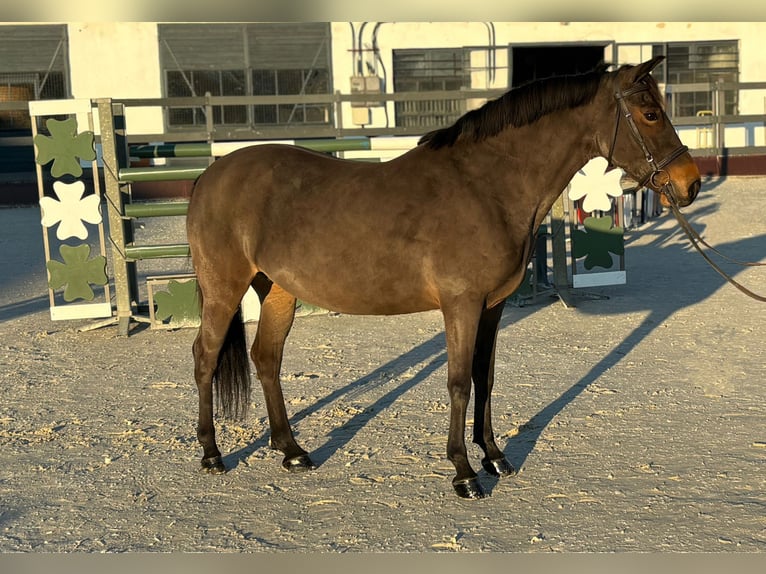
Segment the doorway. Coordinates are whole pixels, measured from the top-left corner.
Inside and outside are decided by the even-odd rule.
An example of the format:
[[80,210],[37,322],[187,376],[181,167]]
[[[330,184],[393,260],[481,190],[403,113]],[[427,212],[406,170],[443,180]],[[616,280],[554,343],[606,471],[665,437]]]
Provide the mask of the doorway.
[[511,88],[528,82],[553,76],[567,75],[588,72],[604,61],[605,44],[593,45],[574,44],[560,45],[549,45],[514,46],[510,47],[512,67]]

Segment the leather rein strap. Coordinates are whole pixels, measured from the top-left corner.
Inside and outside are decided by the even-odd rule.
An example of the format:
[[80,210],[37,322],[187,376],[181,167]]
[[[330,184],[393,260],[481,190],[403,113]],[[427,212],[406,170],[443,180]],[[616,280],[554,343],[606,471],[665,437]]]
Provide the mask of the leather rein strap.
[[720,268],[701,248],[700,244],[704,245],[722,257],[732,262],[742,266],[762,266],[766,264],[762,263],[741,262],[730,258],[724,255],[706,243],[693,228],[681,213],[679,208],[672,194],[668,192],[667,186],[662,189],[662,193],[666,196],[670,205],[672,212],[692,244],[714,270],[743,293],[756,300],[762,302],[766,302],[766,297],[757,294],[748,289],[734,279]]

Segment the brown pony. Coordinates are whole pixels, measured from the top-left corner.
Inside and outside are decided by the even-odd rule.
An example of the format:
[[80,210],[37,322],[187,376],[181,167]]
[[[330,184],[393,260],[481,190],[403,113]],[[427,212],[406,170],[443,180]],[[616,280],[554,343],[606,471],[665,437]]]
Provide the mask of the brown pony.
[[198,179],[188,209],[187,232],[201,297],[201,324],[193,349],[199,400],[198,438],[203,448],[202,468],[215,474],[226,470],[216,443],[213,416],[213,381],[223,416],[244,417],[249,400],[249,362],[238,304],[251,284],[261,300],[261,315],[250,355],[263,388],[271,432],[271,445],[284,453],[283,467],[293,472],[315,468],[308,454],[294,441],[279,380],[284,343],[293,323],[296,299],[341,313],[390,315],[440,309],[444,319],[448,357],[448,388],[451,404],[447,454],[457,470],[452,485],[460,497],[477,498],[485,496],[466,454],[465,419],[473,380],[476,406],[472,440],[484,450],[483,467],[496,476],[516,473],[494,440],[491,416],[496,334],[506,298],[522,283],[537,229],[574,174],[593,157],[602,156],[651,189],[671,194],[679,206],[691,204],[700,189],[700,173],[664,112],[661,95],[650,73],[661,57],[639,65],[542,80],[512,90],[459,118],[454,125],[425,135],[417,147],[390,162],[376,163],[347,161],[288,145],[258,145],[234,152],[213,163]]

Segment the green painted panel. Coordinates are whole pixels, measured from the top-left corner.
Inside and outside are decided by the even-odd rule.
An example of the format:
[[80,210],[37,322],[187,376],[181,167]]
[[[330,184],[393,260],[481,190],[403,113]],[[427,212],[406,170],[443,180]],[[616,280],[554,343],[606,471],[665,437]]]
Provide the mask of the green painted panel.
[[46,263],[49,274],[49,285],[53,290],[65,287],[63,296],[65,301],[70,302],[80,298],[90,302],[94,299],[95,295],[90,285],[105,285],[108,281],[106,273],[107,259],[100,255],[90,259],[90,246],[85,243],[75,247],[67,245],[62,245],[59,251],[63,261],[51,260]]
[[573,248],[572,252],[575,259],[585,257],[584,265],[585,269],[589,270],[597,266],[608,269],[614,265],[611,254],[620,255],[624,254],[624,229],[613,224],[613,218],[604,216],[599,218],[593,217],[586,218],[584,222],[585,231],[575,230],[572,235]]
[[96,157],[94,145],[94,133],[89,131],[77,134],[77,123],[75,118],[70,118],[62,121],[51,118],[46,121],[46,125],[51,135],[38,134],[34,139],[37,152],[36,160],[38,164],[45,165],[52,161],[51,175],[57,178],[67,174],[77,177],[81,176],[83,172],[79,160],[93,161]]
[[184,281],[172,280],[168,282],[168,289],[164,291],[159,291],[153,296],[156,304],[155,317],[160,321],[167,321],[174,325],[182,326],[199,324],[200,316],[199,304],[197,292],[197,282],[194,278]]

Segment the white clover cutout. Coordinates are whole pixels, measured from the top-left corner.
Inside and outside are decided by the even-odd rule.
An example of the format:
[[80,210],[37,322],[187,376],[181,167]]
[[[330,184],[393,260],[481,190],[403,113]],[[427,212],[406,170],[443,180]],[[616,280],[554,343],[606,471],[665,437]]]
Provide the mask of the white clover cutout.
[[58,199],[44,197],[40,199],[42,218],[41,224],[45,227],[50,227],[59,224],[56,234],[58,239],[62,240],[73,237],[83,240],[87,238],[89,232],[82,221],[96,225],[102,221],[99,196],[95,194],[82,198],[85,188],[84,182],[79,181],[69,184],[57,181],[52,184]]
[[570,182],[569,197],[573,201],[585,198],[582,205],[583,212],[590,213],[597,210],[606,211],[611,209],[612,202],[611,197],[620,197],[623,193],[620,181],[622,174],[621,170],[616,169],[606,172],[608,164],[607,159],[600,157],[596,157],[590,161],[577,172]]

